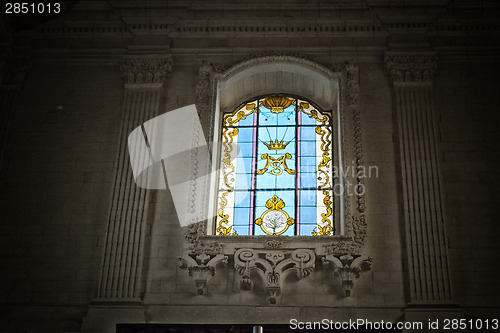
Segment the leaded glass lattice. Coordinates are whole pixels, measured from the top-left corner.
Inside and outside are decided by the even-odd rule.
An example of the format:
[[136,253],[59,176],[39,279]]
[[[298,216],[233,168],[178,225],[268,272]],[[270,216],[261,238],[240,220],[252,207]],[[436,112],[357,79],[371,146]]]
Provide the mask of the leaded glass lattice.
[[268,96],[247,102],[233,112],[224,114],[222,121],[222,141],[215,230],[217,235],[334,235],[333,184],[332,117],[330,112],[325,112],[314,106],[308,101],[296,97],[295,96]]

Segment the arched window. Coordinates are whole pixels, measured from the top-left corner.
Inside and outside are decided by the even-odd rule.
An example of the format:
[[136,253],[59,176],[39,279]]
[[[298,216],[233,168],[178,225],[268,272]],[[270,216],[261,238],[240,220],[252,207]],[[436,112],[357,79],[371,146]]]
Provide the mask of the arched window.
[[214,231],[215,235],[335,235],[333,188],[334,184],[333,135],[334,130],[331,111],[323,111],[312,102],[298,96],[273,94],[249,100],[233,110],[222,115],[221,120],[219,163],[220,169],[218,182],[217,203]]

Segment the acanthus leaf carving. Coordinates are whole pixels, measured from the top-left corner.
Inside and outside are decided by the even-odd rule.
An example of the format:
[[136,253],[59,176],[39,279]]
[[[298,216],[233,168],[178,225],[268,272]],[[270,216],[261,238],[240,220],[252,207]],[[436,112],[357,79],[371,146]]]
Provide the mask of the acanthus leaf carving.
[[130,57],[124,58],[120,66],[125,84],[138,84],[159,83],[163,83],[167,75],[171,71],[172,65],[172,56],[164,56],[166,57],[152,58]]
[[415,83],[426,82],[433,82],[435,70],[437,66],[437,58],[435,54],[397,54],[389,51],[385,56],[385,60],[387,72],[394,83],[409,82]]

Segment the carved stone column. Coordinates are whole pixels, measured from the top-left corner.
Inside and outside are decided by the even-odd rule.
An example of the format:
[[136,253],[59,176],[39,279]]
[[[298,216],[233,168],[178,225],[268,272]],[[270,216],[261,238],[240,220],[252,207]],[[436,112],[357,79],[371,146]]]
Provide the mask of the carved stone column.
[[[121,64],[124,81],[124,96],[122,108],[123,115],[111,205],[108,222],[104,255],[101,274],[96,299],[92,302],[99,307],[91,309],[94,313],[99,310],[100,313],[84,322],[84,331],[106,331],[109,327],[103,327],[102,322],[94,318],[104,317],[116,319],[121,317],[128,322],[144,322],[143,311],[135,307],[141,305],[141,290],[142,282],[141,278],[144,240],[144,227],[147,211],[149,191],[139,187],[135,184],[131,168],[128,150],[128,135],[137,127],[158,114],[161,99],[167,73],[171,71],[172,60],[168,57],[145,58],[133,57],[126,57]],[[109,322],[110,330],[116,321]],[[126,316],[121,316],[115,312],[119,311]],[[117,311],[116,306],[121,304],[121,308]],[[106,315],[103,310],[112,311]]]
[[16,107],[20,90],[25,80],[26,74],[32,64],[26,60],[15,59],[9,62],[4,59],[0,59],[0,110],[2,110],[0,113],[0,171],[2,168],[8,139],[11,126],[11,120]]
[[444,226],[443,199],[441,189],[437,143],[438,138],[437,125],[433,110],[433,77],[437,62],[435,54],[431,52],[406,53],[394,52],[386,52],[385,61],[393,86],[399,133],[399,145],[400,149],[406,238],[405,242],[407,251],[409,280],[409,305],[414,306],[421,304],[452,304],[452,299],[449,272],[446,234]]

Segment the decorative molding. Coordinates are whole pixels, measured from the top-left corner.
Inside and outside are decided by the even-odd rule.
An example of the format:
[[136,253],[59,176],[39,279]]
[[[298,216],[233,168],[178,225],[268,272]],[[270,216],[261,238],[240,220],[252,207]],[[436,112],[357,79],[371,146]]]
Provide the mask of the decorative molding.
[[360,277],[360,273],[363,271],[370,270],[371,266],[372,258],[364,256],[360,256],[354,257],[348,254],[337,256],[329,254],[322,258],[323,266],[328,267],[333,266],[333,272],[335,276],[340,277],[344,291],[346,297],[351,296],[351,291],[354,285],[354,280]]
[[281,61],[282,62],[287,62],[304,65],[312,68],[330,77],[340,74],[332,71],[328,68],[310,60],[309,61],[310,56],[300,53],[292,53],[284,51],[261,51],[252,54],[242,59],[232,66],[221,64],[212,65],[212,66],[217,74],[216,77],[217,80],[226,80],[237,73],[245,69],[261,64]]
[[306,249],[298,249],[291,251],[259,250],[248,249],[247,248],[237,250],[234,256],[234,266],[241,277],[240,288],[244,290],[252,290],[254,283],[251,272],[256,272],[264,284],[269,296],[269,303],[276,304],[279,297],[285,280],[289,275],[294,274],[300,279],[309,276],[314,269],[316,256],[312,250]]
[[157,58],[131,57],[124,57],[121,64],[120,68],[123,73],[124,84],[137,84],[160,83],[164,82],[168,73],[171,71],[173,62],[171,56],[165,56]]
[[190,255],[185,255],[179,258],[179,267],[182,269],[188,269],[189,275],[194,279],[197,289],[198,294],[201,295],[207,294],[207,284],[210,279],[216,274],[216,266],[220,263],[227,263],[228,257],[224,255],[220,254],[212,255],[205,253],[198,254]]
[[[344,110],[343,114],[352,113],[353,121],[353,127],[354,149],[356,168],[356,183],[359,188],[364,188],[364,179],[360,176],[364,173],[360,172],[364,167],[363,162],[363,143],[359,102],[360,98],[359,79],[359,67],[352,63],[347,63],[345,66],[346,85],[345,92]],[[362,214],[366,212],[366,203],[364,195],[365,191],[357,191],[356,195],[357,211]],[[345,143],[341,146],[345,147]]]
[[435,53],[419,54],[402,54],[387,52],[385,56],[385,60],[387,71],[393,83],[412,82],[432,82],[434,78],[434,75],[437,64],[437,58]]
[[266,248],[275,249],[279,248],[283,246],[283,242],[279,240],[273,239],[269,240],[266,240],[265,245]]

